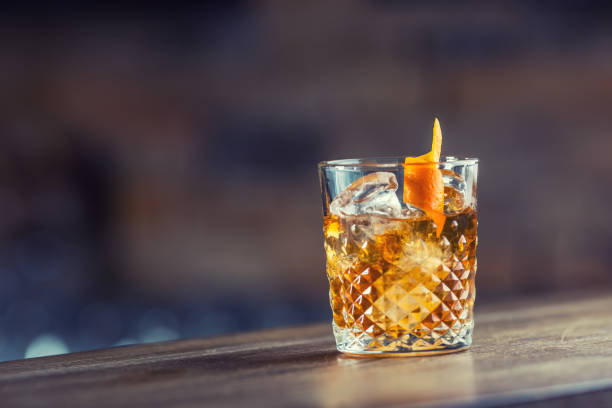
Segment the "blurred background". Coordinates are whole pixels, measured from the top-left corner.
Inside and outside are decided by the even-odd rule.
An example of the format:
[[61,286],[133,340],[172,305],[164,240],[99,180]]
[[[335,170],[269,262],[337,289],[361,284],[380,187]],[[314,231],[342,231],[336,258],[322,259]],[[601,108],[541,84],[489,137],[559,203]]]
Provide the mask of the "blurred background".
[[434,114],[440,118],[445,138],[442,153],[480,158],[478,298],[481,305],[501,297],[612,287],[612,134],[612,5],[605,1],[430,2],[426,1],[227,1],[172,8],[154,3],[146,8],[105,5],[87,8],[80,2],[11,2],[0,9],[0,361],[117,345],[211,335],[330,319],[322,242],[321,206],[316,164],[319,160],[382,155],[418,155],[428,150]]

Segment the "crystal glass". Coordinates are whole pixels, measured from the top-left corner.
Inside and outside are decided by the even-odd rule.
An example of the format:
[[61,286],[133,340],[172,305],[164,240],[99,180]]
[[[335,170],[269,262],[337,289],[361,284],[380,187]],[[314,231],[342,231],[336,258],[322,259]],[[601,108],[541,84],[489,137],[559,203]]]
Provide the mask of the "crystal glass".
[[[338,350],[350,354],[383,356],[436,354],[462,350],[470,346],[472,339],[475,287],[477,232],[476,192],[478,159],[459,159],[448,156],[438,163],[404,165],[404,158],[349,159],[321,162],[318,167],[322,193],[327,277],[330,285],[330,301],[333,317],[332,326]],[[411,166],[429,166],[438,169],[444,182],[444,215],[435,221],[420,209],[403,202],[404,174],[411,171]]]

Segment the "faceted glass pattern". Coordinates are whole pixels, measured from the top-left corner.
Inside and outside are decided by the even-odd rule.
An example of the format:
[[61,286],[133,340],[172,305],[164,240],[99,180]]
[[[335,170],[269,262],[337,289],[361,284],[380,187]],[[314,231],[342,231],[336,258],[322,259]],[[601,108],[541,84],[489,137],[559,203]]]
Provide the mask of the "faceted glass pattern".
[[[393,220],[360,216],[344,217],[328,216],[325,221],[325,246],[327,258],[327,271],[330,284],[330,299],[334,320],[333,325],[339,351],[359,353],[432,351],[465,347],[470,344],[473,324],[472,313],[475,294],[474,279],[476,268],[476,212],[471,209],[448,217],[442,236],[436,237],[434,223],[426,218]],[[373,224],[385,231],[379,234],[367,229]]]

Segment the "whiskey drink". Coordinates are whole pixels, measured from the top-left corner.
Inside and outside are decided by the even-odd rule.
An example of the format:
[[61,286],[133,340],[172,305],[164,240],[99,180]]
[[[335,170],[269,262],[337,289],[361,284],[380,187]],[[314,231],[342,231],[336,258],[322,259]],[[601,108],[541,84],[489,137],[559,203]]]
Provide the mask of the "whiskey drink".
[[330,286],[330,301],[333,317],[333,328],[338,350],[352,354],[405,355],[442,353],[464,349],[471,344],[475,290],[477,231],[476,187],[477,160],[448,159],[435,165],[443,180],[444,210],[434,219],[424,211],[400,200],[397,190],[406,170],[400,159],[348,160],[321,163],[320,170],[324,207],[324,241],[327,274]]

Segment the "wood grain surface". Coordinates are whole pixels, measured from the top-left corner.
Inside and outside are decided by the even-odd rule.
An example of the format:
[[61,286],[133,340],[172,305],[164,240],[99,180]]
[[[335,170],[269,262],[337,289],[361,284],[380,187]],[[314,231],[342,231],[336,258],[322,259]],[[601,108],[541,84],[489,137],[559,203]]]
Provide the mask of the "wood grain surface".
[[606,405],[612,401],[612,295],[583,293],[486,305],[477,308],[474,344],[469,351],[439,356],[404,358],[353,358],[341,355],[335,349],[329,324],[256,332],[231,336],[123,347],[57,356],[0,363],[0,406],[63,407],[81,406],[110,407],[145,407],[306,406],[338,407],[469,406],[499,406],[523,404],[538,406],[552,406],[560,403],[583,406]]

